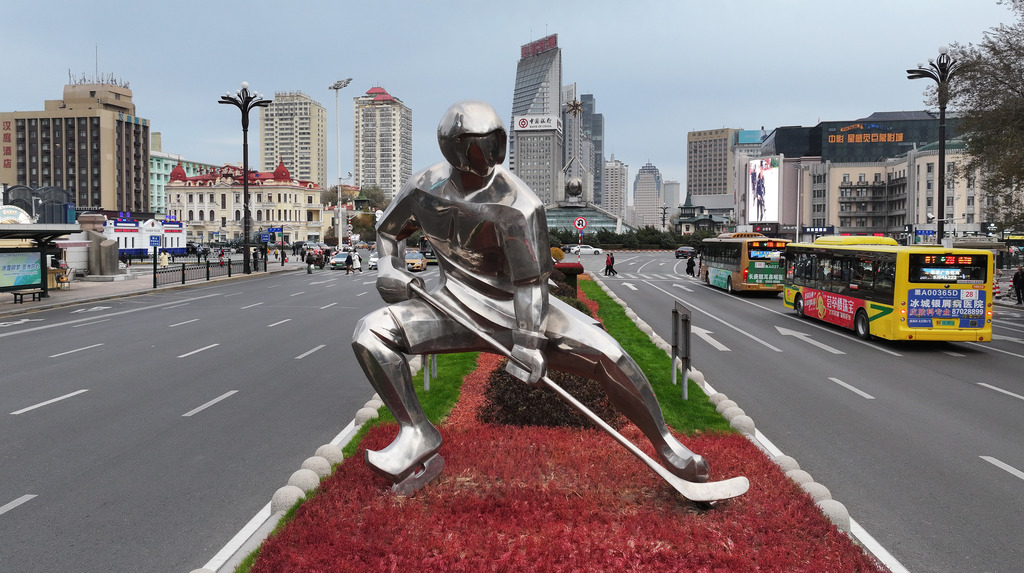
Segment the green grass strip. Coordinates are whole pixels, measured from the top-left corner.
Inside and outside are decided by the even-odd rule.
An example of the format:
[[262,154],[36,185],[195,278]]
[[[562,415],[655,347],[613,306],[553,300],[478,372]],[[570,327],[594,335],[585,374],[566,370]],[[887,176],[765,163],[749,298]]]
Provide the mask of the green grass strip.
[[[702,431],[716,431],[733,432],[728,423],[707,399],[703,390],[693,380],[688,380],[688,400],[683,401],[681,387],[672,384],[671,360],[666,352],[655,345],[647,334],[641,331],[634,321],[626,316],[625,309],[610,298],[595,281],[580,280],[579,287],[587,297],[598,304],[598,314],[608,331],[639,365],[650,382],[661,406],[667,424],[678,431],[687,434]],[[677,381],[683,377],[677,375]]]

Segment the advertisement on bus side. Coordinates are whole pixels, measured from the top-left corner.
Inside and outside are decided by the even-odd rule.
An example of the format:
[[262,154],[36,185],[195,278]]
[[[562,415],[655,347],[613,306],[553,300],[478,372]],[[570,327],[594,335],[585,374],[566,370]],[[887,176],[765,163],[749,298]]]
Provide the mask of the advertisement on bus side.
[[912,288],[908,290],[908,326],[920,328],[944,327],[955,328],[979,328],[985,324],[986,304],[985,290],[977,289]]
[[803,293],[804,314],[848,328],[853,328],[857,307],[860,300],[838,294],[810,289],[805,289]]

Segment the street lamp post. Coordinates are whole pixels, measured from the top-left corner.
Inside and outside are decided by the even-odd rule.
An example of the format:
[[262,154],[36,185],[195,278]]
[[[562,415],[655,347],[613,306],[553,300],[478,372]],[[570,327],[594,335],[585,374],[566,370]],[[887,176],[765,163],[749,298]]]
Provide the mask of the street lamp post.
[[944,241],[945,203],[945,168],[946,128],[945,113],[948,100],[948,89],[949,83],[960,63],[948,54],[948,47],[940,46],[938,59],[929,59],[928,67],[918,63],[918,68],[906,70],[908,79],[915,79],[928,78],[936,82],[939,112],[938,179],[938,188],[936,196],[938,204],[936,214],[938,240],[941,245]]
[[338,192],[340,196],[341,190],[342,179],[341,160],[340,135],[340,118],[339,95],[340,90],[346,87],[352,81],[352,77],[334,82],[329,88],[335,91],[336,95],[336,132],[338,164]]
[[241,112],[241,121],[243,136],[243,267],[244,274],[251,274],[250,230],[251,224],[248,157],[248,144],[247,135],[249,123],[249,112],[256,107],[267,107],[273,100],[264,99],[262,95],[249,91],[248,82],[242,82],[240,89],[233,94],[229,92],[222,96],[218,103],[235,105]]

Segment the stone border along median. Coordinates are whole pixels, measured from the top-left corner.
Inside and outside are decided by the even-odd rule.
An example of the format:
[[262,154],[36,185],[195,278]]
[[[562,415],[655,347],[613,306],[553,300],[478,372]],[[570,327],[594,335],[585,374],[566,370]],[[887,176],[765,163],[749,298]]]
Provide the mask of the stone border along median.
[[[383,404],[376,394],[357,412],[353,421],[329,444],[323,445],[292,474],[285,485],[275,491],[270,502],[223,548],[202,568],[192,570],[191,573],[230,573],[269,536],[285,513],[298,501],[319,486],[321,480],[331,473],[333,466],[343,461],[342,449],[352,438],[358,429],[369,420],[377,417]],[[726,395],[715,391],[706,381],[702,372],[693,368],[683,375],[683,384],[691,378],[702,388],[716,408],[730,423],[731,427],[740,432],[767,454],[806,492],[812,497],[825,516],[893,573],[909,573],[899,562],[852,518],[844,505],[833,499],[827,487],[815,482],[809,473],[801,469],[795,458],[785,455],[755,427],[753,420]],[[639,329],[650,337],[654,344],[671,356],[671,345],[662,338],[593,273],[588,271],[587,275],[615,302],[624,308],[626,316],[635,322]],[[417,356],[410,361],[414,375],[421,367],[423,357]]]
[[[809,473],[801,469],[795,459],[782,453],[773,443],[756,428],[752,419],[733,401],[724,394],[716,392],[707,382],[703,373],[692,368],[681,379],[685,382],[692,378],[704,391],[710,402],[716,405],[716,410],[728,420],[732,428],[740,432],[774,460],[793,481],[809,494],[826,517],[842,531],[848,534],[859,545],[870,553],[893,573],[907,573],[907,569],[852,518],[844,505],[833,499],[827,487],[814,481]],[[587,271],[588,276],[615,302],[624,308],[626,316],[632,320],[640,330],[649,336],[654,344],[671,356],[671,344],[654,332],[652,328],[627,306],[623,300],[606,286],[595,273]],[[678,360],[672,366],[680,365]]]

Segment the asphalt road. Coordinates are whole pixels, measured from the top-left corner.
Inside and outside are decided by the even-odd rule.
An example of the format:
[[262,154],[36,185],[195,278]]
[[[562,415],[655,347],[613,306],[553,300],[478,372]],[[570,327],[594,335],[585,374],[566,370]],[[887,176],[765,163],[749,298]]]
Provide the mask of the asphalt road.
[[[796,316],[783,307],[781,297],[733,296],[685,276],[685,262],[669,253],[619,253],[615,264],[620,275],[602,280],[666,340],[671,340],[671,310],[678,299],[693,311],[692,360],[714,389],[733,398],[777,448],[792,456],[850,510],[852,516],[909,571],[966,571],[1015,572],[1021,569],[1024,504],[1024,381],[1019,373],[1024,363],[1024,313],[1014,308],[998,307],[994,323],[995,342],[987,343],[895,343],[859,340],[848,331]],[[603,256],[582,257],[586,269],[599,272],[604,266]]]
[[357,319],[383,304],[374,287],[375,271],[352,275],[326,270],[312,274],[289,272],[54,309],[25,315],[0,330],[0,571],[31,572],[189,571],[203,566],[247,522],[315,449],[337,436],[374,392],[356,364],[349,342]]

